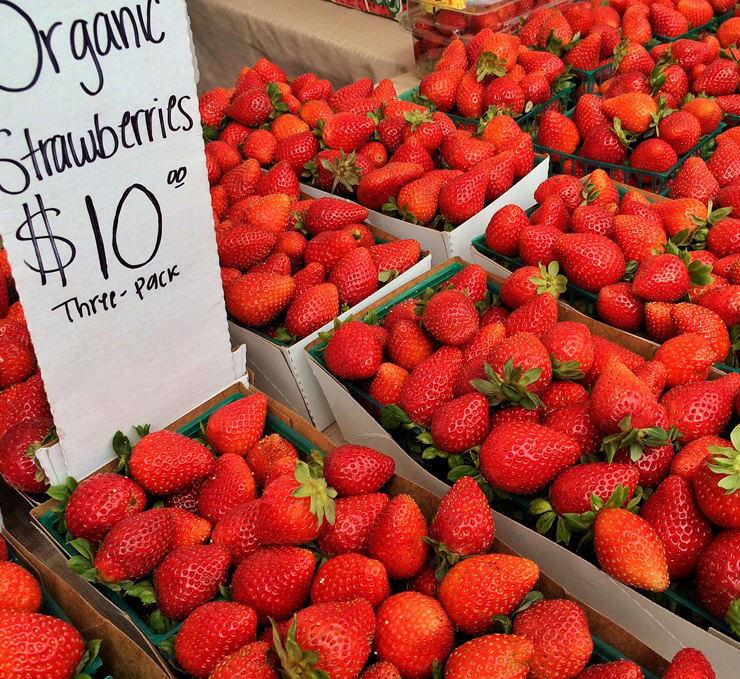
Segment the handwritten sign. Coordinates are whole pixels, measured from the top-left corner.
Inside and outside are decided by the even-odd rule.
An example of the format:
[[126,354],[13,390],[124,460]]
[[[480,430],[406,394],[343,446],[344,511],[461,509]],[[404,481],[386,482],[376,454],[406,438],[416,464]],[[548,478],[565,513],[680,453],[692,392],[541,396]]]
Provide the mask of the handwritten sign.
[[203,148],[185,0],[14,0],[0,0],[0,229],[34,343],[69,474],[81,479],[111,459],[110,439],[115,430],[146,422],[160,428],[234,380]]

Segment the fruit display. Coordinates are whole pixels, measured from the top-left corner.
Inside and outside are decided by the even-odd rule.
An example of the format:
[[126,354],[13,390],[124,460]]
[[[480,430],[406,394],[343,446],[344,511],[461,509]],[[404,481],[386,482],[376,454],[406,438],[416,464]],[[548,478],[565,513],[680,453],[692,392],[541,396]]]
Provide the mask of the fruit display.
[[0,669],[6,677],[36,676],[48,679],[72,679],[76,677],[94,677],[102,663],[97,656],[101,640],[86,642],[38,581],[22,564],[0,536]]
[[[529,276],[525,270],[558,262],[561,284],[571,288],[571,300],[581,305],[585,311],[612,326],[631,333],[643,333],[651,340],[666,347],[690,346],[686,334],[701,334],[709,362],[737,366],[735,351],[738,319],[732,314],[738,279],[730,271],[740,252],[732,243],[733,207],[715,208],[709,195],[716,197],[719,191],[700,193],[707,183],[718,186],[710,169],[704,166],[704,176],[698,175],[698,164],[685,163],[672,188],[670,198],[655,196],[615,185],[601,169],[594,172],[582,183],[572,176],[555,175],[539,186],[535,194],[538,204],[528,215],[515,206],[507,206],[492,217],[484,237],[475,242],[480,251],[508,268],[519,269],[516,276]],[[723,138],[709,164],[720,179],[720,149],[730,152],[734,142]]]
[[738,484],[733,469],[740,427],[729,433],[740,407],[740,374],[711,373],[715,356],[710,343],[695,331],[664,344],[651,360],[595,334],[599,326],[559,318],[557,298],[565,289],[557,266],[521,268],[498,285],[491,284],[481,266],[453,264],[443,267],[380,309],[367,312],[362,320],[343,324],[312,351],[333,375],[341,379],[409,454],[448,484],[472,475],[495,506],[569,546],[593,544],[593,558],[608,575],[639,590],[661,593],[696,579],[699,606],[739,633],[734,611],[724,606],[713,610],[707,593],[720,585],[697,566],[715,539],[737,529]]

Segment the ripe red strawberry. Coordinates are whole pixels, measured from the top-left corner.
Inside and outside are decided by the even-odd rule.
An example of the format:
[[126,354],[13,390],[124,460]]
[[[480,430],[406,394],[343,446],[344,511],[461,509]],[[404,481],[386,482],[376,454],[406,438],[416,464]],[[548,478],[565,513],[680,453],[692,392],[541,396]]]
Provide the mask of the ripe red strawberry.
[[275,110],[270,97],[264,89],[249,89],[239,94],[225,109],[224,113],[246,127],[257,128],[269,121],[270,114]]
[[601,207],[590,205],[576,207],[572,215],[571,230],[575,233],[594,233],[609,238],[613,238],[614,232],[614,217],[612,214]]
[[734,401],[740,388],[740,376],[732,373],[717,380],[680,385],[670,390],[662,397],[660,402],[667,412],[669,425],[676,427],[683,434],[678,443],[685,444],[704,436],[718,436],[725,428],[732,414]]
[[481,327],[477,334],[468,343],[464,344],[461,348],[463,352],[463,360],[467,363],[476,359],[486,358],[495,345],[506,337],[506,330],[502,323],[492,323],[488,325]]
[[693,648],[682,648],[674,657],[669,667],[664,675],[664,679],[679,679],[683,677],[689,677],[699,679],[716,679],[716,675],[707,659],[701,651]]
[[186,487],[182,490],[167,496],[164,499],[164,505],[169,508],[176,507],[194,514],[197,512],[197,503],[200,490],[207,477],[204,477]]
[[415,592],[401,592],[390,597],[379,607],[376,618],[377,630],[374,642],[374,648],[379,660],[392,663],[403,677],[424,677],[431,676],[433,664],[443,665],[452,651],[454,644],[454,636],[451,623],[440,603],[434,599]]
[[561,472],[553,483],[550,493],[550,500],[553,510],[561,517],[569,513],[582,514],[592,510],[591,503],[592,494],[606,503],[620,484],[627,490],[622,506],[626,506],[631,499],[638,484],[639,473],[635,467],[627,464],[600,462],[593,462],[573,466]]
[[389,502],[388,496],[384,494],[367,494],[337,499],[335,505],[335,523],[326,527],[319,537],[317,542],[322,552],[331,555],[342,554],[351,552],[367,554],[370,533],[377,517]]
[[412,239],[406,239],[402,240],[372,245],[369,250],[373,263],[379,274],[396,271],[398,276],[403,273],[413,266],[419,261],[420,253],[420,246],[418,242]]
[[612,164],[621,164],[627,157],[628,153],[628,149],[620,138],[612,129],[608,124],[603,123],[597,125],[589,130],[584,138],[584,142],[579,152],[581,157]]
[[390,587],[385,568],[380,562],[360,554],[343,554],[332,558],[319,567],[314,578],[310,595],[312,604],[317,604],[342,601],[346,602],[365,597],[375,610],[390,594]]
[[230,94],[228,90],[223,88],[214,88],[202,94],[198,99],[198,105],[202,123],[208,126],[214,127],[218,127],[225,114],[225,109],[229,104],[230,98]]
[[539,600],[514,617],[513,634],[521,635],[533,642],[534,654],[529,675],[532,679],[557,676],[574,676],[584,668],[591,656],[593,649],[593,643],[585,614],[578,604],[562,599]]
[[558,238],[555,249],[557,258],[566,276],[571,284],[590,292],[595,293],[605,285],[610,285],[618,282],[624,274],[625,266],[624,257],[618,246],[606,237],[588,233],[565,234]]
[[445,666],[445,675],[450,679],[471,679],[476,676],[482,677],[497,676],[509,679],[523,679],[528,676],[534,654],[532,642],[522,636],[496,634],[473,639],[457,647],[448,660]]
[[5,560],[0,563],[0,610],[21,611],[32,613],[38,612],[42,604],[42,591],[38,582],[22,565]]
[[244,459],[238,455],[231,453],[226,453],[218,458],[213,471],[201,488],[198,501],[198,514],[216,526],[225,512],[257,498],[257,490],[252,473]]
[[258,641],[243,646],[233,653],[227,656],[216,665],[209,676],[210,679],[234,679],[238,677],[249,677],[253,679],[278,679],[275,656],[271,645],[262,641]]
[[[334,522],[334,499],[336,492],[327,486],[326,481],[311,477],[308,466],[302,462],[298,462],[293,475],[278,476],[264,489],[258,514],[255,533],[258,540],[264,545],[300,545],[315,539],[320,534],[325,518],[328,523]],[[294,497],[293,493],[300,490],[300,494]]]
[[236,224],[217,233],[217,241],[220,265],[244,271],[253,265],[266,259],[270,254],[276,242],[276,236],[268,230],[246,224]]
[[507,205],[499,210],[492,216],[485,233],[486,245],[493,250],[505,256],[512,257],[518,255],[519,245],[519,238],[522,232],[530,224],[526,214],[518,205]]
[[[569,118],[556,111],[550,110],[544,113],[538,128],[537,137],[537,143],[542,146],[558,151],[569,154],[574,154],[581,140],[576,124]],[[556,161],[560,156],[555,156]]]
[[257,393],[221,407],[209,418],[206,429],[206,433],[209,443],[217,454],[233,453],[244,457],[252,448],[262,436],[267,412],[267,399],[263,394]]
[[233,564],[238,565],[248,556],[262,548],[255,535],[256,519],[260,500],[252,500],[230,510],[225,513],[214,528],[211,537],[211,543],[224,548],[230,552]]
[[443,185],[439,194],[439,210],[441,215],[454,226],[464,223],[484,208],[489,176],[485,168],[467,172]]
[[127,517],[115,525],[106,535],[92,562],[92,550],[89,544],[82,541],[73,543],[83,556],[78,558],[78,563],[73,562],[74,570],[92,582],[114,583],[138,579],[152,572],[171,549],[174,533],[172,519],[167,509],[151,509],[145,512]]
[[711,199],[715,199],[721,188],[708,168],[704,160],[699,157],[693,157],[687,159],[683,164],[681,169],[675,179],[669,194],[671,198],[694,198],[706,203]]
[[357,190],[357,199],[360,204],[370,209],[380,210],[384,204],[388,202],[391,197],[396,198],[401,188],[412,181],[420,178],[423,173],[423,168],[415,163],[395,162],[390,162],[382,167],[363,175]]
[[482,445],[480,452],[481,471],[487,480],[495,487],[505,491],[527,495],[539,492],[562,471],[576,462],[580,455],[580,446],[571,438],[561,433],[536,424],[514,422],[497,426]]
[[523,133],[507,141],[497,149],[497,153],[501,154],[509,152],[513,155],[514,161],[514,179],[517,181],[525,177],[534,168],[534,154],[532,138],[528,133]]
[[358,445],[345,444],[334,449],[326,455],[323,465],[326,482],[335,489],[339,497],[376,493],[388,482],[393,475],[395,468],[393,459],[384,454],[367,447]]
[[172,548],[174,549],[191,546],[197,544],[204,544],[208,539],[211,534],[212,527],[210,522],[178,507],[169,507],[167,510],[172,518],[173,526],[173,537]]
[[558,229],[564,233],[570,229],[570,224],[571,220],[565,205],[558,195],[550,195],[544,201],[530,216],[530,224],[544,225],[551,226]]
[[701,510],[711,521],[717,525],[728,528],[740,528],[740,497],[737,493],[736,473],[732,466],[738,454],[733,441],[733,447],[723,448],[709,448],[709,455],[699,467],[693,477],[694,490]]
[[574,382],[563,381],[551,383],[541,397],[544,405],[545,415],[550,415],[554,411],[587,399],[588,394],[585,388],[581,385]]
[[399,190],[397,199],[390,199],[388,203],[382,206],[385,213],[391,214],[398,212],[403,220],[414,223],[423,224],[430,222],[437,212],[439,192],[444,184],[463,173],[459,171],[438,170],[425,174],[422,178],[408,183]]
[[666,368],[666,386],[670,388],[678,385],[705,380],[708,376],[712,365],[716,358],[716,354],[710,343],[701,335],[694,333],[686,333],[668,340],[656,351],[655,360],[661,362]]
[[177,635],[175,645],[175,657],[180,666],[191,675],[205,679],[210,676],[218,662],[244,645],[252,643],[256,640],[257,617],[253,609],[238,603],[225,601],[207,603],[194,611],[184,622]]
[[421,318],[423,327],[436,339],[444,344],[456,346],[463,344],[471,339],[477,333],[479,326],[478,315],[474,305],[470,298],[462,292],[454,289],[439,292],[432,296],[424,307]]
[[[467,57],[465,61],[466,66],[443,69],[438,69],[434,72],[424,77],[419,85],[419,93],[423,96],[427,97],[435,106],[438,111],[449,113],[454,108],[458,86],[464,77],[467,69]],[[461,41],[455,41],[461,45]]]
[[303,258],[306,264],[317,262],[321,264],[329,274],[333,268],[345,255],[356,247],[356,243],[353,237],[348,232],[341,230],[336,231],[322,232],[309,241],[304,252]]
[[[353,307],[373,293],[378,290],[378,271],[367,248],[355,247],[347,252],[331,269],[328,285],[336,286],[338,293],[338,302],[345,307]],[[338,314],[338,304],[334,304],[332,299],[333,316],[328,317],[328,311],[322,318],[329,317],[323,322],[325,323]],[[322,326],[317,325],[316,329]]]
[[423,538],[427,536],[427,522],[415,501],[409,495],[398,495],[390,501],[378,515],[369,537],[368,554],[371,558],[378,560],[384,565],[389,577],[393,579],[407,579],[417,574],[425,564],[429,549]]
[[82,659],[85,652],[85,646],[82,637],[72,625],[60,619],[47,615],[22,611],[0,611],[0,646],[3,650],[3,663],[10,668],[8,675],[12,672],[17,674],[13,668],[23,668],[23,672],[30,676],[44,677],[44,679],[67,679],[74,676],[78,665]]
[[23,381],[32,374],[36,366],[36,359],[32,348],[14,340],[6,337],[0,337],[0,388],[4,389],[12,385]]
[[[488,363],[499,379],[512,388],[518,390],[521,404],[530,407],[536,407],[538,402],[530,396],[542,393],[548,386],[552,378],[552,368],[549,355],[542,343],[533,335],[529,333],[521,333],[508,337],[496,344],[487,358]],[[510,372],[516,370],[521,367],[521,380],[517,381],[511,377]],[[533,369],[540,369],[539,374],[531,373],[527,375],[528,371]],[[506,401],[511,399],[505,396],[501,400]],[[510,368],[507,372],[507,364],[511,361]]]
[[[370,654],[375,630],[375,621],[371,605],[366,600],[358,599],[351,602],[335,602],[312,605],[298,612],[288,630],[282,644],[275,638],[275,648],[285,672],[292,674],[309,671],[318,676],[324,675],[341,679],[354,679],[365,664]],[[279,626],[273,628],[273,634],[278,638],[279,630]],[[301,649],[298,656],[295,649]]]
[[489,426],[488,407],[488,399],[482,394],[475,392],[460,397],[439,407],[433,414],[431,424],[431,431],[435,446],[439,449],[455,454],[461,453],[476,445],[482,443],[488,433]]
[[157,597],[157,602],[162,615],[175,620],[183,620],[192,612],[218,595],[220,585],[225,584],[230,564],[230,555],[226,549],[213,545],[195,545],[171,551],[161,562],[154,575],[154,585]]
[[736,529],[727,529],[720,532],[706,549],[699,559],[696,576],[699,600],[703,608],[720,620],[726,620],[733,628],[737,628],[737,611],[740,594],[737,576],[740,571],[737,548],[740,543],[740,531]]
[[700,556],[713,538],[713,528],[699,510],[690,482],[679,476],[668,476],[644,504],[640,510],[640,514],[655,530],[665,547],[669,575],[672,580],[688,577],[693,574]]
[[482,266],[478,265],[467,266],[449,279],[449,283],[457,290],[465,292],[474,304],[484,300],[487,290],[487,278],[486,273]]
[[632,292],[645,301],[676,302],[687,293],[692,281],[690,272],[682,258],[676,255],[665,253],[667,254],[652,255],[641,262],[635,274],[632,286]]
[[539,294],[511,313],[505,320],[506,334],[510,337],[519,333],[528,332],[538,338],[557,322],[558,309],[555,297],[549,294]]
[[307,603],[316,564],[310,551],[296,547],[265,547],[245,558],[239,565],[233,575],[232,588],[234,600],[256,610],[259,625],[265,624],[270,617],[279,620],[286,620]]
[[600,33],[594,33],[585,37],[563,56],[563,61],[566,65],[570,65],[574,68],[581,70],[594,70],[599,66],[602,37]]
[[267,273],[254,273],[250,272],[234,283],[225,293],[225,298],[227,310],[237,321],[248,327],[262,327],[270,323],[286,308],[292,299],[296,283],[290,277]]
[[430,335],[419,327],[418,322],[402,319],[393,325],[390,334],[387,350],[390,360],[407,371],[412,371],[418,363],[427,358],[434,352],[434,342]]
[[389,362],[385,362],[379,367],[368,388],[368,395],[382,406],[391,404],[398,405],[401,391],[409,376],[409,372],[400,366]]
[[664,547],[657,533],[645,520],[625,509],[613,508],[605,508],[597,514],[594,526],[594,546],[599,563],[605,572],[624,584],[657,592],[663,591],[668,587],[669,581],[668,571]]
[[[286,316],[286,330],[288,334],[302,339],[315,332],[330,322],[339,315],[340,309],[339,303],[340,299],[337,287],[334,283],[320,283],[311,287],[302,294],[297,294],[288,308]],[[333,277],[340,266],[336,266],[332,273]],[[355,251],[350,251],[346,257],[350,256]]]
[[597,308],[600,319],[613,326],[629,332],[636,332],[642,328],[644,320],[644,302],[632,293],[630,283],[623,282],[608,286],[604,286],[599,292]]
[[211,473],[216,465],[213,454],[203,445],[183,435],[162,430],[146,434],[140,439],[131,452],[129,462],[131,477],[146,491],[154,495],[168,495],[176,492]]
[[454,565],[446,575],[439,588],[438,597],[453,625],[463,633],[476,636],[491,633],[495,628],[494,615],[510,615],[517,607],[525,596],[534,586],[539,576],[539,569],[534,562],[517,556],[498,554],[489,554],[470,557]]
[[492,546],[494,537],[494,523],[486,497],[472,477],[461,477],[443,497],[429,530],[430,537],[445,546],[449,551],[460,556],[470,556],[478,554],[486,554]]
[[319,143],[316,137],[312,131],[308,131],[292,135],[283,141],[279,142],[275,150],[275,160],[279,162],[284,160],[288,162],[296,176],[301,176],[305,168],[305,164],[312,160],[318,153],[320,149]]
[[577,676],[577,679],[640,679],[644,676],[639,666],[628,660],[618,660],[616,661],[594,665],[587,668]]
[[300,196],[300,190],[298,180],[294,171],[290,164],[285,160],[280,160],[261,177],[255,188],[255,194],[264,197],[276,194],[286,194],[291,201],[297,201]]
[[35,457],[35,451],[53,427],[53,422],[50,418],[28,419],[9,428],[0,441],[0,473],[5,481],[11,486],[23,492],[35,494],[44,492],[49,486],[49,482]]
[[502,302],[510,309],[515,310],[535,298],[539,293],[549,292],[555,297],[564,291],[565,278],[557,274],[555,266],[551,265],[551,271],[544,267],[525,266],[516,270],[502,283],[500,291]]
[[357,321],[351,321],[341,325],[329,340],[326,348],[325,359],[328,369],[340,378],[352,380],[366,379],[373,376],[382,362],[382,347],[374,332],[366,325]]
[[367,142],[375,127],[375,123],[368,116],[349,113],[338,113],[326,121],[322,129],[322,139],[329,148],[339,149],[349,153],[355,151],[360,148]]
[[593,94],[584,94],[578,100],[572,118],[578,130],[580,137],[584,138],[589,130],[599,124],[609,124],[609,121],[602,111],[603,102],[603,98]]

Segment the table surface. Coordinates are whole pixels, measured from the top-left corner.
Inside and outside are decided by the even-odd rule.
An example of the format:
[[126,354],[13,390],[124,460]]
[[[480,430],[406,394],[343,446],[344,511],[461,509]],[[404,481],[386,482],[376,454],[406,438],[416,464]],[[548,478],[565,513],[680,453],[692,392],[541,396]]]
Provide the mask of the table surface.
[[401,30],[397,21],[334,4],[325,0],[187,0],[200,76],[199,93],[217,86],[232,88],[243,66],[252,66],[262,56],[283,67],[289,79],[308,71],[330,80],[336,89],[364,77],[369,77],[375,82],[413,71],[414,63],[411,35]]

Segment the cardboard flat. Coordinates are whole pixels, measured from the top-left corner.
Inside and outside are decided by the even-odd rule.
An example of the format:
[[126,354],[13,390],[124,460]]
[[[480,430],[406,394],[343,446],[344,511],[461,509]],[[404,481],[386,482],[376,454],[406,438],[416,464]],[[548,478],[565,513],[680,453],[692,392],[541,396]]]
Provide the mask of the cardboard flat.
[[[439,231],[419,225],[415,225],[373,210],[369,211],[368,222],[402,239],[409,238],[417,240],[423,248],[432,254],[432,265],[435,266],[452,257],[469,257],[471,240],[484,233],[493,214],[505,205],[516,204],[526,210],[535,204],[534,191],[548,176],[549,156],[535,155],[535,166],[532,171],[516,183],[505,193],[474,216],[450,232]],[[331,195],[319,189],[303,184],[302,189],[308,194],[316,198]]]
[[[285,404],[320,430],[325,429],[335,421],[335,417],[306,360],[304,348],[318,337],[319,333],[333,327],[333,321],[291,346],[279,344],[262,334],[229,320],[229,328],[232,342],[246,345],[248,352],[248,365],[255,373],[258,387],[267,395]],[[422,250],[422,257],[414,266],[338,317],[342,321],[360,309],[430,270],[433,260],[427,251]],[[368,228],[378,240],[395,241],[399,238],[369,224]]]
[[[21,10],[15,3],[0,4],[0,145],[0,229],[45,383],[60,442],[47,469],[52,478],[86,476],[108,461],[111,422],[140,422],[145,415],[157,429],[235,378],[231,360],[201,131],[186,0],[114,8],[107,0],[73,0],[62,3],[27,0]],[[54,115],[36,115],[51,107]]]
[[[549,539],[495,511],[497,534],[511,547],[539,564],[541,569],[582,601],[634,633],[638,638],[664,657],[671,657],[684,646],[693,646],[703,651],[710,660],[719,679],[736,679],[740,658],[740,652],[723,641],[721,633],[709,633],[654,603],[637,592],[620,584],[598,568]],[[309,354],[308,360],[337,418],[337,422],[346,440],[350,443],[370,446],[391,456],[396,462],[397,473],[440,496],[450,487],[416,463],[354,398],[340,382]],[[559,303],[559,319],[581,322],[593,333],[623,346],[646,358],[651,358],[657,345],[645,339],[620,331],[581,314],[567,305]],[[361,318],[370,308],[377,308],[394,299],[392,294],[359,312],[356,317]],[[467,265],[462,259],[454,258],[430,270],[428,277],[454,262]],[[397,295],[418,285],[425,277],[421,277],[396,290]],[[488,280],[500,286],[503,279],[489,273]],[[709,379],[718,379],[724,374],[713,369]],[[307,349],[321,343],[315,340]]]

